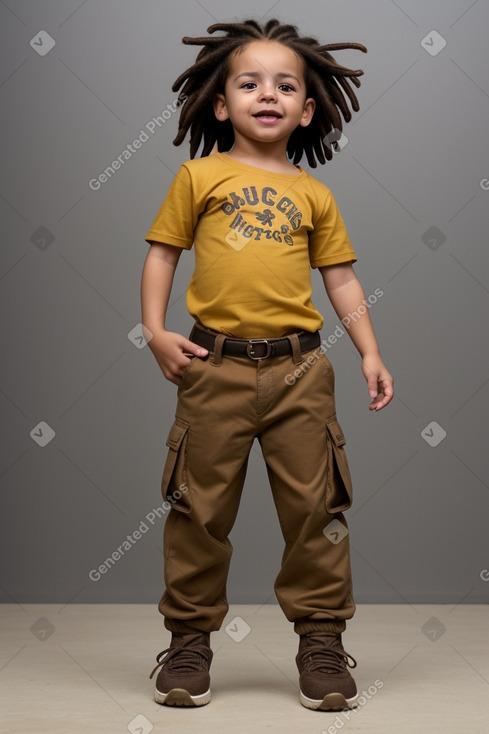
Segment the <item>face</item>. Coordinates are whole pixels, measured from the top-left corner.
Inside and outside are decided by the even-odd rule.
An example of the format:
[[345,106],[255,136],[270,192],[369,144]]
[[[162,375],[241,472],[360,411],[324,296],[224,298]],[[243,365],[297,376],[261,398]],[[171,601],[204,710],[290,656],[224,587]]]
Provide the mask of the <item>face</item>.
[[214,103],[214,111],[218,120],[230,119],[234,129],[237,143],[242,137],[251,141],[272,143],[281,141],[285,143],[298,125],[307,126],[311,121],[316,104],[312,98],[307,98],[302,59],[291,49],[276,41],[253,41],[240,52],[232,56],[223,94],[217,94]]

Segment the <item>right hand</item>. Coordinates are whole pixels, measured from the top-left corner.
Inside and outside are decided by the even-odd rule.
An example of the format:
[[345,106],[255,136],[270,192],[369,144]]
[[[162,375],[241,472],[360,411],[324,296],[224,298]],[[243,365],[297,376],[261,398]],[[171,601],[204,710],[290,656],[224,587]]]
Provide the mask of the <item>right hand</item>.
[[180,334],[164,330],[157,330],[153,335],[148,344],[163,373],[165,378],[177,385],[180,383],[184,370],[190,363],[192,358],[185,356],[185,352],[202,358],[208,354],[208,350],[199,346]]

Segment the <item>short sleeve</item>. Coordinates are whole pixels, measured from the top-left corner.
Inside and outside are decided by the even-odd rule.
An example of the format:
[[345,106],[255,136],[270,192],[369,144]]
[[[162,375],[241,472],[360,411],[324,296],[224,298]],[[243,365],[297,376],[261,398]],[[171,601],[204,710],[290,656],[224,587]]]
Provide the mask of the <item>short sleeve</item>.
[[318,211],[313,218],[314,228],[309,237],[309,255],[311,267],[315,268],[348,262],[356,262],[357,258],[345,226],[342,216],[331,191],[325,185],[321,190],[322,207],[318,205]]
[[193,244],[193,235],[197,220],[192,192],[192,183],[190,173],[186,167],[182,165],[176,175],[145,238],[150,245],[152,241],[173,245],[190,250]]

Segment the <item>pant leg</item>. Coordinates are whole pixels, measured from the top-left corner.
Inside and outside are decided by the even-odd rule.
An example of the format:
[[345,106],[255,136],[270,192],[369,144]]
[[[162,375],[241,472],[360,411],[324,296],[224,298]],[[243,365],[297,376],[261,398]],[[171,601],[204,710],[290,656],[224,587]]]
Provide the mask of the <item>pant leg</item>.
[[[355,610],[352,588],[348,528],[342,511],[350,507],[352,496],[351,480],[344,448],[345,440],[337,420],[334,396],[334,371],[328,358],[318,350],[303,354],[303,365],[293,364],[291,359],[281,358],[274,361],[269,382],[273,387],[270,406],[263,418],[263,427],[259,438],[285,543],[281,568],[275,583],[275,592],[282,609],[298,634],[313,631],[342,632]],[[294,379],[294,369],[299,376]]]
[[179,387],[175,420],[170,430],[167,443],[169,448],[162,480],[162,493],[172,504],[164,529],[164,575],[166,588],[159,603],[159,612],[165,616],[165,627],[174,632],[207,631],[219,630],[229,607],[226,596],[226,583],[233,548],[228,536],[234,524],[245,478],[248,458],[255,434],[254,406],[256,386],[247,384],[253,372],[242,358],[225,358],[217,365],[212,364],[213,352],[207,360],[194,358],[185,372]]
[[[351,502],[351,486],[341,432],[336,420],[334,404],[334,375],[328,359],[319,351],[312,361],[291,386],[289,377],[298,367],[286,356],[256,362],[240,357],[226,357],[217,365],[194,358],[185,373],[179,388],[176,416],[168,438],[169,451],[162,480],[163,497],[175,500],[165,525],[164,541],[166,589],[159,604],[167,629],[175,631],[218,630],[228,610],[226,584],[232,549],[227,536],[233,527],[245,478],[247,462],[254,436],[260,440],[286,545],[281,569],[275,584],[276,594],[283,611],[298,633],[317,630],[342,631],[348,618],[354,614],[346,521],[341,513]],[[334,520],[342,524],[328,537],[326,528]]]

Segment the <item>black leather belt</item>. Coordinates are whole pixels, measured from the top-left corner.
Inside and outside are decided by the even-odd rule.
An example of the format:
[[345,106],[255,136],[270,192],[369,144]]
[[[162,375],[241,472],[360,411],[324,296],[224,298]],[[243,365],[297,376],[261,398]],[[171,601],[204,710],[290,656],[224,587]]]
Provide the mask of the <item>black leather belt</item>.
[[[246,356],[254,360],[265,359],[270,357],[288,354],[292,352],[291,342],[287,337],[269,338],[257,338],[247,339],[226,336],[222,346],[222,354],[241,356]],[[219,332],[209,331],[203,329],[195,324],[188,339],[193,342],[205,348],[210,352],[214,350],[214,343]],[[321,342],[319,331],[314,332],[298,331],[297,334],[301,353],[319,347]]]

